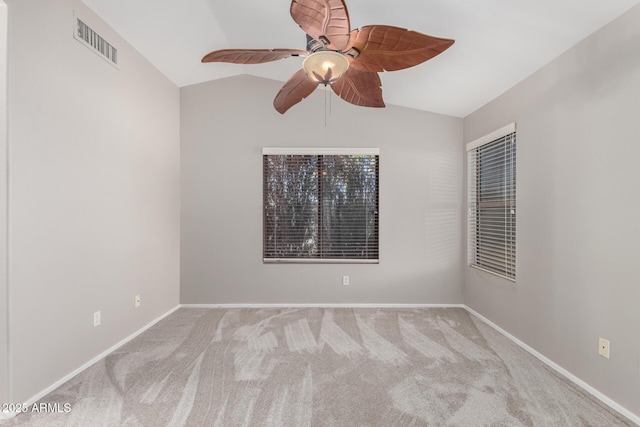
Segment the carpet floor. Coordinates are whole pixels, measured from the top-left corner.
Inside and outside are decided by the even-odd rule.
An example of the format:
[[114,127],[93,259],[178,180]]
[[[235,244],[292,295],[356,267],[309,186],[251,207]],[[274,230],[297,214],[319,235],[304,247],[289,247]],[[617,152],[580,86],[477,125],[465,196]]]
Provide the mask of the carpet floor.
[[40,402],[63,408],[66,403],[70,412],[27,412],[0,424],[4,426],[297,426],[607,426],[635,426],[461,308],[356,308],[179,309],[130,342],[44,397]]

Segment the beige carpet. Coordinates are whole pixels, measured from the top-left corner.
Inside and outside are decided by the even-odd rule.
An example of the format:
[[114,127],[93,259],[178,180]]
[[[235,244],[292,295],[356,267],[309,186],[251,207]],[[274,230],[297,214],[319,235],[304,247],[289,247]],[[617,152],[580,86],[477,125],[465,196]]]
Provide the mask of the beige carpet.
[[472,318],[464,309],[360,309],[292,308],[288,309],[180,309],[120,349],[46,396],[42,403],[71,404],[70,413],[25,413],[2,423],[6,426],[386,426],[634,426],[576,387],[485,324]]

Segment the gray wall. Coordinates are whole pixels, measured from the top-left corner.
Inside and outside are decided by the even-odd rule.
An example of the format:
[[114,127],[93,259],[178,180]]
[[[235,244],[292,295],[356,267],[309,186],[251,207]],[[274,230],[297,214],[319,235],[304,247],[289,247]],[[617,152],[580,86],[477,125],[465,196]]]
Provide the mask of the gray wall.
[[[577,376],[635,413],[640,415],[640,324],[638,268],[640,264],[640,202],[638,197],[640,142],[640,7],[637,6],[498,98],[463,120],[465,143],[513,121],[517,122],[517,204],[517,283],[507,282],[467,267],[464,291],[465,303]],[[611,359],[607,360],[597,355],[598,336],[611,340]]]
[[[332,111],[324,127],[324,93],[321,89],[281,117],[270,104],[283,83],[247,76],[241,76],[181,88],[182,212],[181,303],[461,303],[462,254],[461,249],[462,174],[463,160],[461,119],[397,107],[377,110],[351,106],[334,96],[331,102]],[[262,263],[262,150],[264,146],[327,147],[380,147],[380,265],[266,265]],[[341,275],[350,275],[351,285],[342,287]]]
[[[78,0],[11,0],[7,1],[9,13],[9,165],[10,347],[12,387],[11,402],[23,401],[66,375],[179,303],[179,90],[92,13]],[[115,69],[73,38],[73,10],[119,49],[120,69]],[[93,328],[93,312],[102,310],[102,326]],[[134,294],[142,294],[142,308],[133,309]]]
[[7,9],[4,1],[0,0],[0,402],[9,402],[9,377],[8,354],[8,321],[7,266],[7,170],[7,122],[6,86],[7,56]]

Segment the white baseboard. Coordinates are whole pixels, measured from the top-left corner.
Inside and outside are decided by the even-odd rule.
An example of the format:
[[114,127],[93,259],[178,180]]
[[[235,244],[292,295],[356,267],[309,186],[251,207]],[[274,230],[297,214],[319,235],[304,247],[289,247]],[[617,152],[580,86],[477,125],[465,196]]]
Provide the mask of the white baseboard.
[[238,304],[181,304],[180,308],[285,308],[289,307],[294,308],[378,308],[465,308],[464,304],[389,304],[375,303],[357,304],[323,303],[301,304],[252,304],[248,303]]
[[[138,336],[154,325],[180,308],[180,304],[172,309],[150,322],[135,332],[90,360],[72,372],[57,381],[53,384],[31,397],[24,402],[24,406],[30,406],[55,389],[105,357],[122,346]],[[12,418],[18,414],[17,412],[10,412],[0,412],[0,420]]]
[[520,340],[485,317],[464,304],[464,308],[470,313],[497,331],[522,348],[559,373],[575,384],[580,387],[617,412],[621,414],[640,426],[640,417],[611,399],[599,391],[534,349]]

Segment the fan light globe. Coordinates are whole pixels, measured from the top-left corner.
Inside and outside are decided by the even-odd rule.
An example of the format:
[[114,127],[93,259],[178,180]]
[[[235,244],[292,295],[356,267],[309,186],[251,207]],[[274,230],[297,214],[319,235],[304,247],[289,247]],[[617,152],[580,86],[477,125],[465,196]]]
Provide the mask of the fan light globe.
[[302,66],[309,78],[317,82],[325,85],[330,84],[342,77],[349,67],[349,62],[343,54],[333,51],[319,51],[307,56],[303,62]]

